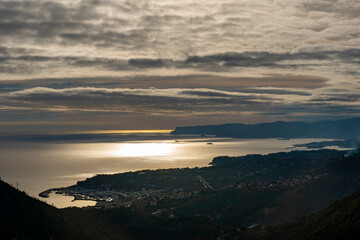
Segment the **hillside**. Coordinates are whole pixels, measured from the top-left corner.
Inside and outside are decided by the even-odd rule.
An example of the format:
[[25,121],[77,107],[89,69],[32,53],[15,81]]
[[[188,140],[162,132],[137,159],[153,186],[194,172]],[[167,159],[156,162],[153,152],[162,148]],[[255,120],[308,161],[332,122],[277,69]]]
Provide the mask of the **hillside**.
[[256,229],[257,235],[250,231],[245,234],[248,238],[268,240],[273,239],[315,239],[322,240],[320,239],[333,240],[340,239],[344,240],[348,239],[350,240],[357,239],[360,234],[360,191],[357,191],[344,199],[335,201],[332,205],[319,212],[315,213],[299,218],[298,220],[283,224],[271,225],[265,228],[260,227]]
[[281,121],[269,123],[253,124],[250,125],[237,123],[230,124],[198,126],[178,127],[170,134],[179,135],[193,134],[202,135],[214,135],[218,137],[252,138],[343,138],[348,139],[352,138],[356,139],[360,132],[360,118],[353,118],[351,119],[347,119],[335,121],[321,121],[310,123],[295,121],[297,122],[283,122]]
[[216,224],[211,219],[204,217],[187,217],[171,219],[167,216],[154,216],[150,214],[143,214],[129,209],[119,208],[108,210],[86,209],[75,208],[57,209],[29,196],[6,183],[0,180],[0,239],[32,239],[41,240],[58,239],[63,240],[100,239],[102,240],[131,239],[215,239],[220,235],[225,239],[236,239],[236,229]]
[[47,240],[52,239],[114,239],[113,236],[110,238],[106,233],[89,228],[75,220],[64,215],[60,210],[40,201],[28,196],[23,192],[17,190],[8,184],[0,180],[0,234],[0,239],[42,239]]

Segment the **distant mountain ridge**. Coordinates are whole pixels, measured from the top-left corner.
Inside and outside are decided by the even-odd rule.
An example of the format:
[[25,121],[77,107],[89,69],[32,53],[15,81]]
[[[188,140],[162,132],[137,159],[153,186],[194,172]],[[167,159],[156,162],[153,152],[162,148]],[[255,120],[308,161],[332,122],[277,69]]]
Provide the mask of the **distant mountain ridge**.
[[186,135],[190,134],[207,135],[214,135],[218,137],[250,138],[345,138],[347,139],[352,138],[360,138],[360,118],[352,118],[350,119],[346,119],[334,121],[326,120],[328,121],[320,121],[309,123],[298,121],[289,122],[279,121],[270,123],[250,124],[233,123],[229,124],[194,126],[178,127],[170,134],[177,135]]

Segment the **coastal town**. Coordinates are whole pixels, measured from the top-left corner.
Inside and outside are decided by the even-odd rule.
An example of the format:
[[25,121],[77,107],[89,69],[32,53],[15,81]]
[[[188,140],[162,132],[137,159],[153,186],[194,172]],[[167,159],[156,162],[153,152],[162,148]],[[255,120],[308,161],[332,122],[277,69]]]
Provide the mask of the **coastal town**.
[[[176,188],[169,191],[152,189],[143,189],[139,191],[128,192],[126,191],[112,190],[102,186],[98,189],[91,189],[80,187],[62,188],[50,189],[39,194],[39,196],[44,198],[48,197],[50,193],[54,191],[55,193],[74,197],[73,201],[82,200],[97,201],[96,205],[87,208],[108,209],[122,207],[133,207],[139,210],[143,210],[147,207],[156,207],[161,200],[175,200],[195,197],[202,191],[211,191],[218,192],[231,189],[234,190],[240,190],[246,188],[255,188],[264,189],[277,187],[294,188],[300,185],[315,179],[318,179],[322,177],[321,175],[312,175],[308,174],[306,175],[301,175],[298,177],[287,179],[280,177],[275,181],[239,182],[233,184],[225,185],[219,188],[214,188],[204,179],[199,175],[196,176],[197,180],[202,184],[202,188],[197,190],[189,191],[184,190],[184,188]],[[253,171],[250,175],[254,175]]]

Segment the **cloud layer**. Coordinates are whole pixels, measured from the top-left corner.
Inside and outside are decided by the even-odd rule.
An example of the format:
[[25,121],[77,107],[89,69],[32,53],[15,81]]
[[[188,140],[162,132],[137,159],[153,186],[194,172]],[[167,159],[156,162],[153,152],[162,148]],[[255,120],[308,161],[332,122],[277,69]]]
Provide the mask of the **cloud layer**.
[[181,1],[159,0],[48,0],[24,0],[8,1],[0,0],[0,85],[1,111],[7,120],[16,118],[9,112],[24,109],[33,112],[34,116],[41,111],[64,111],[138,113],[155,116],[170,113],[185,116],[186,114],[211,116],[214,112],[224,116],[260,116],[264,119],[271,117],[281,119],[285,116],[326,115],[359,115],[360,77],[360,2],[353,0],[235,0]]
[[270,114],[275,112],[290,115],[296,113],[311,114],[318,112],[331,114],[336,110],[338,114],[345,113],[357,113],[360,109],[360,94],[355,92],[351,95],[347,94],[341,94],[323,95],[315,97],[310,94],[304,94],[294,91],[284,91],[265,89],[256,89],[244,91],[223,91],[211,89],[199,88],[175,88],[161,89],[153,88],[149,89],[109,88],[80,87],[76,88],[55,89],[40,87],[0,94],[1,102],[7,105],[10,110],[12,106],[15,109],[22,108],[35,110],[66,111],[109,111],[135,113],[158,114],[180,113],[185,115],[194,112],[198,114],[223,114],[227,112],[241,114],[252,112],[258,114]]
[[[352,0],[301,0],[291,1],[279,0],[275,1],[265,0],[253,2],[249,0],[203,1],[170,1],[156,0],[142,1],[138,0],[68,1],[23,1],[0,1],[0,67],[4,76],[25,74],[40,75],[48,75],[49,68],[61,76],[61,69],[88,67],[94,72],[100,68],[110,71],[134,71],[134,69],[167,68],[194,69],[204,71],[228,71],[228,67],[287,69],[293,70],[298,67],[311,71],[319,64],[318,71],[323,70],[323,66],[331,66],[335,64],[346,64],[346,69],[338,69],[343,72],[358,71],[360,44],[359,36],[360,32],[359,3]],[[77,72],[83,74],[90,69],[84,69]]]

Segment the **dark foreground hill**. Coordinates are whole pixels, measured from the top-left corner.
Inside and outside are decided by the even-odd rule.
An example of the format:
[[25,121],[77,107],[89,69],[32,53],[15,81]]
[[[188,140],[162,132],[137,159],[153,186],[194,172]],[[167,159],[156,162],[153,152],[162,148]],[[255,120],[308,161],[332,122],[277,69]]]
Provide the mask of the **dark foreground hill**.
[[337,239],[346,240],[358,239],[360,235],[360,190],[343,199],[335,201],[332,205],[318,212],[300,218],[294,221],[286,223],[267,226],[260,226],[251,230],[244,231],[242,235],[242,239],[257,239],[268,240],[275,239],[282,240],[291,239],[296,240],[296,239],[339,240]]
[[55,239],[115,239],[109,237],[106,232],[97,231],[90,228],[71,218],[65,216],[62,211],[43,202],[28,196],[23,192],[19,191],[2,181],[0,181],[0,239]]
[[0,180],[0,239],[34,239],[38,240],[63,239],[63,240],[100,239],[108,240],[125,239],[215,239],[220,236],[223,239],[236,239],[237,233],[235,228],[224,226],[214,223],[211,219],[204,217],[187,217],[171,219],[167,217],[155,216],[140,213],[130,209],[120,208],[107,210],[87,209],[72,208],[64,209],[57,209],[29,196],[24,193],[17,190],[8,184]]
[[360,134],[360,118],[354,118],[350,119],[347,119],[335,121],[320,121],[311,123],[307,123],[298,121],[294,122],[283,122],[281,121],[269,123],[253,124],[250,125],[237,123],[230,124],[198,126],[178,127],[170,134],[179,135],[187,134],[210,135],[214,135],[218,137],[252,138],[335,138],[356,139]]
[[360,232],[360,190],[343,199],[336,201],[330,206],[319,212],[308,215],[291,222],[265,226],[259,226],[249,229],[235,229],[231,227],[215,224],[209,219],[201,217],[194,217],[170,219],[141,215],[125,209],[99,210],[94,209],[90,210],[73,208],[59,210],[47,205],[20,192],[0,180],[1,200],[0,239],[121,239],[119,235],[126,239],[260,239],[264,240],[271,239],[356,239]]

